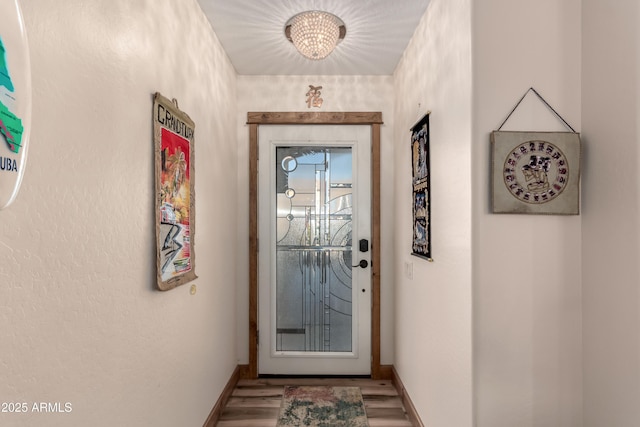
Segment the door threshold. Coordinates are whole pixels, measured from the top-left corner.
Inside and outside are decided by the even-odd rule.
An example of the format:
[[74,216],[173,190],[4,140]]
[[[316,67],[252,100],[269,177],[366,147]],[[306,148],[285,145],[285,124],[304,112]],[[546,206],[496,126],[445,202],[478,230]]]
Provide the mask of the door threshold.
[[257,378],[266,379],[272,378],[283,379],[308,379],[306,378],[315,379],[335,379],[333,378],[342,379],[372,379],[371,375],[308,375],[297,375],[275,374],[259,374]]

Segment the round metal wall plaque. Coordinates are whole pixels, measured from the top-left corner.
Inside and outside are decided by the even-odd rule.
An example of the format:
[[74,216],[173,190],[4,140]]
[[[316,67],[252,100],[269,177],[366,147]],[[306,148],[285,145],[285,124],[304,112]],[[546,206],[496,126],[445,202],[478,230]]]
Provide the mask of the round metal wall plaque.
[[513,148],[505,161],[503,171],[504,184],[512,195],[522,202],[536,204],[547,203],[559,196],[566,187],[569,177],[569,167],[567,159],[560,149],[549,141],[537,140],[532,140],[519,145]]

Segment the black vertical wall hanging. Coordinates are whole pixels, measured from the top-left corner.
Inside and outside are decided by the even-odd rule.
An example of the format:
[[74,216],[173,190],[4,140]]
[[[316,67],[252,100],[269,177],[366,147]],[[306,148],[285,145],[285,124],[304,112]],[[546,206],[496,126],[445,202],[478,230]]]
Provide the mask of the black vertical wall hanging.
[[420,121],[411,128],[411,143],[412,177],[413,226],[412,255],[413,255],[432,261],[431,222],[430,165],[430,137],[429,120],[430,112],[427,112]]

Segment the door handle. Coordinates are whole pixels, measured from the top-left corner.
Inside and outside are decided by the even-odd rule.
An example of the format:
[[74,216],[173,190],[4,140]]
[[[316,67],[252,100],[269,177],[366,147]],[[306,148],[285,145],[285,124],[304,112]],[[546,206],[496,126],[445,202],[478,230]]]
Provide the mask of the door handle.
[[363,268],[367,268],[368,266],[369,265],[367,260],[361,260],[358,265],[352,266],[354,268],[359,267]]

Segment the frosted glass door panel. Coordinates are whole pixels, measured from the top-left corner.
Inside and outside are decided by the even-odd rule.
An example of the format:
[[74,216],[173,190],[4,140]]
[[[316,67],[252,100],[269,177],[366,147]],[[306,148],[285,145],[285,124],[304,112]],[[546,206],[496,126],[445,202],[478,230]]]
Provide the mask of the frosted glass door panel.
[[352,247],[352,148],[333,147],[276,147],[276,200],[277,204],[276,285],[276,351],[352,352]]

